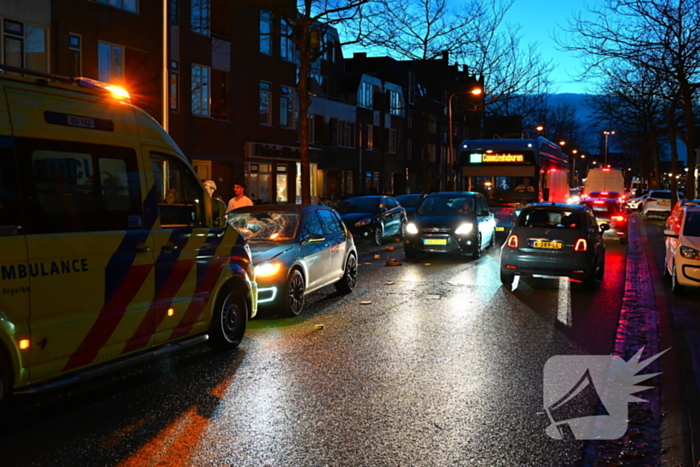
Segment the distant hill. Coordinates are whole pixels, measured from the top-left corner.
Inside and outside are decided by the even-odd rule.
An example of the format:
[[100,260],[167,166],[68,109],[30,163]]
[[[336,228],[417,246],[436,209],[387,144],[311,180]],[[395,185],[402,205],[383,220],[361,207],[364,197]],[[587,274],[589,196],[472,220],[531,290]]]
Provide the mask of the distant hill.
[[562,93],[560,94],[553,94],[549,96],[548,104],[553,108],[560,104],[566,104],[571,106],[576,110],[576,115],[587,135],[591,135],[588,141],[582,142],[582,149],[589,151],[595,151],[598,143],[595,135],[603,130],[592,123],[593,109],[586,105],[586,101],[589,95],[585,94]]

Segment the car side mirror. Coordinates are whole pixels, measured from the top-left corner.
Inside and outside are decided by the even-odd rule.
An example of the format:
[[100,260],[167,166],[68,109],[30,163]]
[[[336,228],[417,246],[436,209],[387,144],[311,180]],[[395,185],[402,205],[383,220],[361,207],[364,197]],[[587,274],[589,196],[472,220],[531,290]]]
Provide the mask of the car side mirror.
[[380,206],[379,208],[379,212],[382,213],[389,211],[387,210],[389,209],[385,206]]
[[211,199],[212,213],[212,220],[213,228],[217,229],[225,227],[227,222],[227,212],[226,214],[227,206],[221,199],[215,198]]
[[602,224],[601,223],[600,227],[599,227],[602,232],[606,232],[604,231],[610,230],[610,225],[606,223]]
[[323,241],[325,240],[325,237],[317,233],[310,233],[305,237],[304,242],[307,243]]
[[663,232],[665,236],[673,238],[678,238],[678,235],[674,230],[670,229],[665,229]]

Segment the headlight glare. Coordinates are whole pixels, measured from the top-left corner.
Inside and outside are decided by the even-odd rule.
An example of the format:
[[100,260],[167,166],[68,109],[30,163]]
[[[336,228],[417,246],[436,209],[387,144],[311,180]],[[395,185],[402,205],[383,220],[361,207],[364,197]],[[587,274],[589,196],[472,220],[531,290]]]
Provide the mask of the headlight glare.
[[460,235],[462,235],[467,234],[471,232],[473,228],[473,224],[471,223],[464,223],[459,226],[455,232],[455,234]]
[[255,266],[255,271],[256,277],[264,277],[271,276],[276,274],[281,270],[282,264],[278,262],[268,263],[270,262],[266,262]]
[[416,234],[418,233],[418,229],[416,225],[413,223],[408,223],[406,227],[406,232],[410,234]]

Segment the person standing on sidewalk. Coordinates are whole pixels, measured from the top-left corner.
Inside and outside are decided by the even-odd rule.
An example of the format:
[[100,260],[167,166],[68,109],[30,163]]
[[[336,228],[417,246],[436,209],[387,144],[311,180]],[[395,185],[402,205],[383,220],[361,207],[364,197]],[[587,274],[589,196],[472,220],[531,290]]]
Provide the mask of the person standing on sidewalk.
[[228,204],[227,213],[239,208],[247,206],[253,206],[252,200],[248,197],[245,194],[246,185],[242,183],[235,183],[233,187],[235,196],[230,200]]

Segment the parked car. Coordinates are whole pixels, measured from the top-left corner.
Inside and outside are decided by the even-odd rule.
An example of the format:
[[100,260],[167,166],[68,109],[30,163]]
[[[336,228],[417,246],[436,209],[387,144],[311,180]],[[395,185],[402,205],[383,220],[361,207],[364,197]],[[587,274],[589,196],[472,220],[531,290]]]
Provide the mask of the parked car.
[[352,236],[336,211],[326,206],[286,205],[263,205],[240,208],[228,214],[229,223],[245,236],[251,248],[256,280],[258,287],[258,304],[261,309],[279,309],[286,315],[295,316],[301,313],[306,295],[331,284],[340,292],[349,293],[355,289],[358,273],[357,252]]
[[494,215],[490,212],[486,199],[481,193],[469,192],[442,192],[427,195],[416,212],[412,221],[407,225],[404,246],[406,258],[414,258],[418,252],[433,253],[460,253],[471,254],[474,258],[478,258],[483,250],[494,244],[496,223]]
[[671,229],[664,230],[665,238],[665,275],[671,277],[672,289],[674,293],[680,293],[687,287],[700,287],[700,206],[686,206],[680,211],[679,222]]
[[605,230],[604,237],[619,238],[621,246],[628,243],[628,218],[627,214],[623,212],[615,199],[586,199],[582,204],[590,208],[597,220],[599,225],[606,224],[609,226],[609,230]]
[[652,190],[642,204],[642,216],[645,221],[652,216],[663,216],[665,217],[669,215],[671,211],[671,192],[668,190]]
[[407,221],[406,212],[396,199],[390,196],[364,196],[348,199],[337,205],[336,209],[354,236],[360,238],[369,238],[377,245],[381,245],[385,239],[393,237],[403,238],[405,228]]
[[425,195],[421,194],[408,194],[396,196],[396,199],[399,203],[405,209],[408,222],[412,219],[415,212],[418,207],[424,199]]
[[681,217],[680,215],[683,207],[686,206],[700,205],[700,199],[695,199],[691,200],[683,198],[677,201],[670,214],[666,221],[666,229],[675,229],[674,225],[679,222]]
[[641,211],[641,208],[644,201],[648,196],[648,192],[639,197],[630,199],[626,201],[626,207],[630,210],[632,210],[637,211],[637,210]]
[[538,203],[525,207],[502,248],[500,274],[503,285],[512,285],[515,275],[547,275],[565,277],[581,282],[588,288],[594,288],[597,279],[602,280],[604,276],[605,264],[605,244],[603,240],[603,232],[608,228],[607,224],[599,225],[593,214],[587,206],[555,203]]

